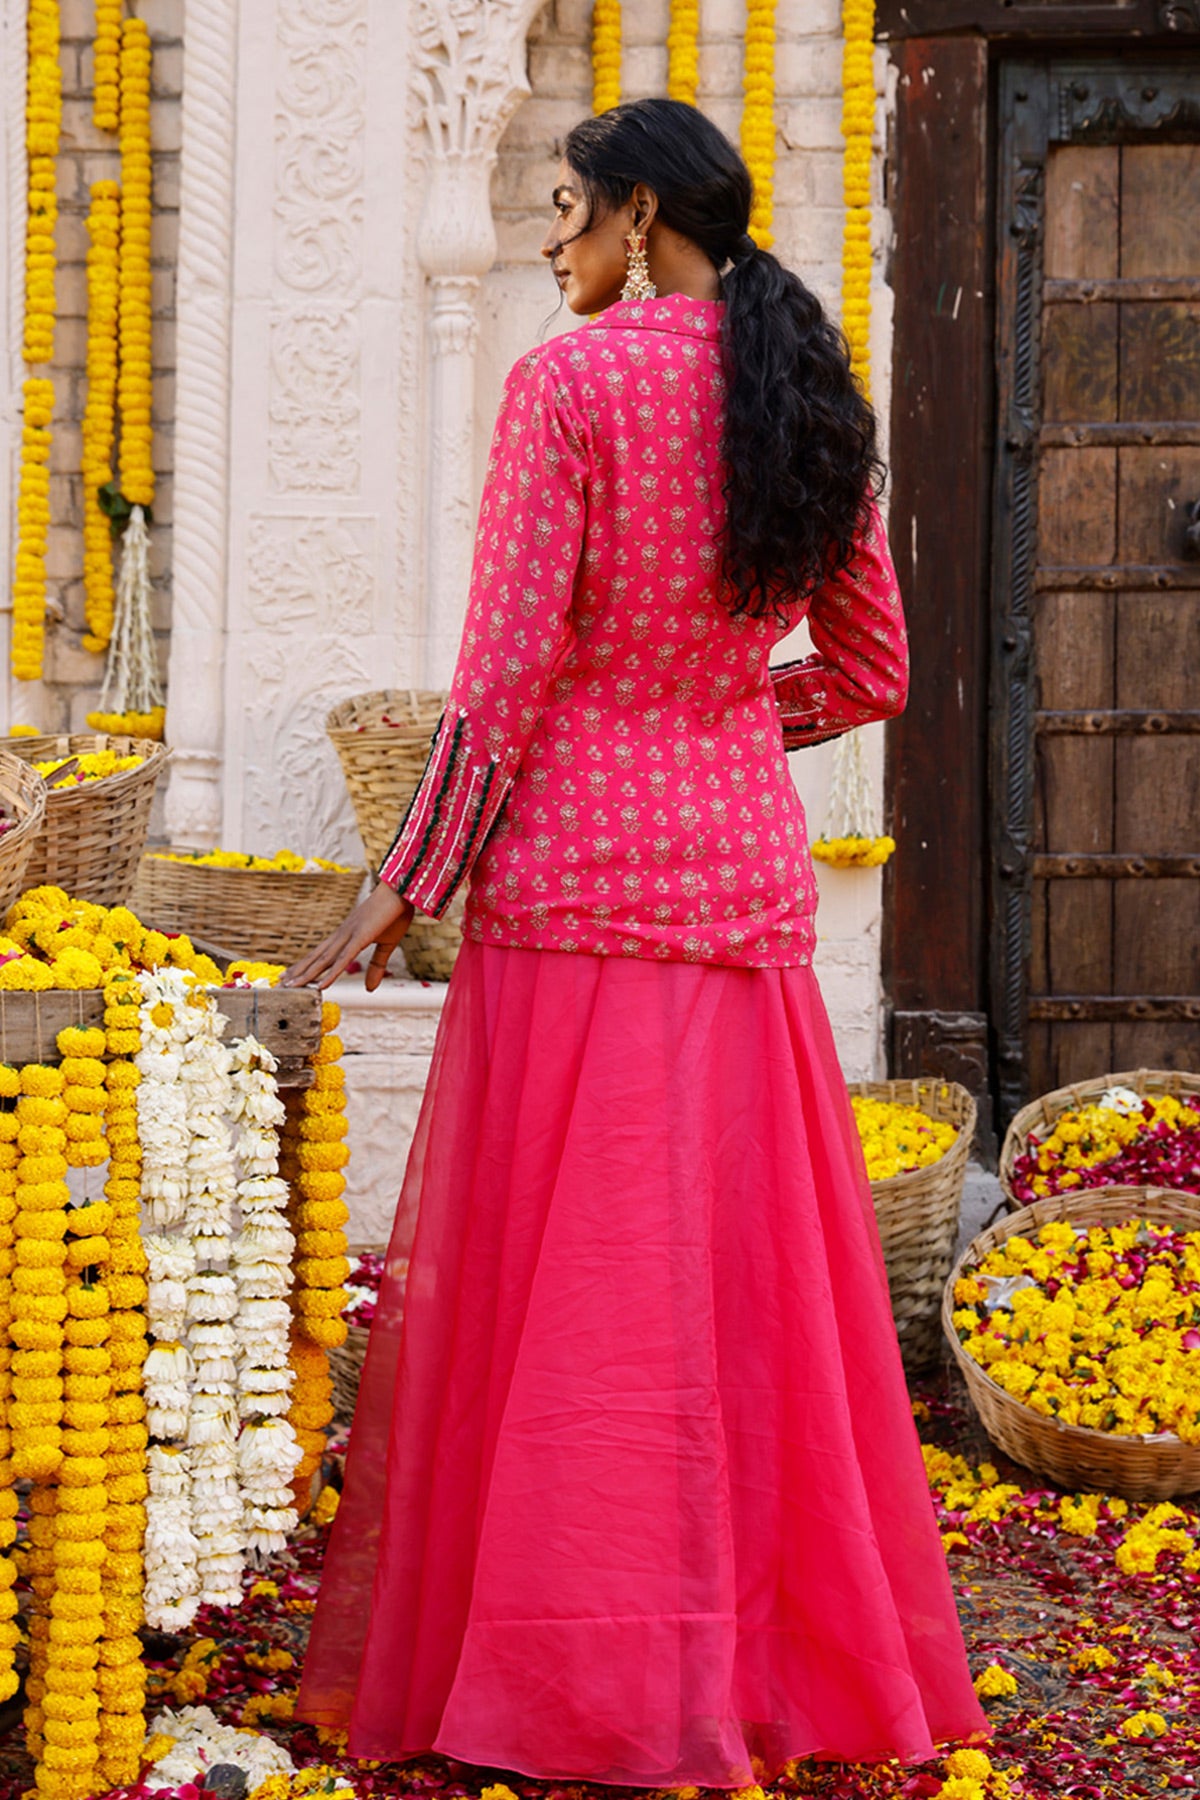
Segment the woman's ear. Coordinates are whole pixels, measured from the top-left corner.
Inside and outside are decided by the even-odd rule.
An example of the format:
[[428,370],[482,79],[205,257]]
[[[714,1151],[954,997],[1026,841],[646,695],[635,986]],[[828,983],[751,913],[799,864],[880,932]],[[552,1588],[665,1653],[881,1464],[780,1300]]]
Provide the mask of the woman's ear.
[[654,190],[644,183],[638,183],[634,188],[629,201],[633,211],[633,229],[641,235],[645,235],[657,214],[658,206],[658,199]]

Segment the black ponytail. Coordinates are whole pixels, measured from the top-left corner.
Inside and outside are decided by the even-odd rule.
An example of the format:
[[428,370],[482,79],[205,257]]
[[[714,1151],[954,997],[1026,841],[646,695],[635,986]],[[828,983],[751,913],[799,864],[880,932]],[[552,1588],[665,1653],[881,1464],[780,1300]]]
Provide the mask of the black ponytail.
[[850,561],[854,541],[883,482],[872,410],[851,374],[845,341],[812,292],[771,254],[758,248],[748,232],[753,187],[746,165],[730,141],[701,112],[681,102],[653,99],[626,103],[578,124],[567,137],[563,153],[583,185],[593,213],[626,204],[638,182],[654,190],[662,223],[698,245],[721,273],[727,399],[722,441],[727,509],[725,565],[731,610],[756,616],[787,611]]

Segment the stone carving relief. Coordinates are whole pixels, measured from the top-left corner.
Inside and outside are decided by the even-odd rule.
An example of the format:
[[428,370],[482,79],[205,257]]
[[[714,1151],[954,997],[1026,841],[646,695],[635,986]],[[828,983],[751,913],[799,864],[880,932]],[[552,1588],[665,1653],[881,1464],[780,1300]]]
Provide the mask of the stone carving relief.
[[367,0],[289,0],[277,8],[276,23],[278,70],[275,101],[276,186],[275,204],[275,270],[283,285],[308,293],[358,288],[362,278],[367,57]]
[[361,478],[361,376],[360,331],[356,314],[348,309],[316,308],[281,313],[273,320],[271,334],[268,452],[272,487],[277,492],[358,492]]
[[356,493],[361,481],[361,368],[359,307],[363,298],[367,113],[367,0],[281,0],[276,16],[274,267],[278,288],[320,299],[325,305],[278,305],[271,322],[268,461],[271,484],[276,492]]
[[306,854],[317,854],[348,862],[362,862],[362,852],[341,770],[325,731],[326,715],[339,700],[377,685],[370,640],[330,629],[319,637],[255,632],[242,639],[242,655],[255,672],[253,701],[244,723],[242,828],[247,845],[285,846]]
[[282,517],[261,515],[250,518],[246,575],[249,623],[268,630],[300,629],[329,634],[365,635],[373,629],[376,521],[373,516]]

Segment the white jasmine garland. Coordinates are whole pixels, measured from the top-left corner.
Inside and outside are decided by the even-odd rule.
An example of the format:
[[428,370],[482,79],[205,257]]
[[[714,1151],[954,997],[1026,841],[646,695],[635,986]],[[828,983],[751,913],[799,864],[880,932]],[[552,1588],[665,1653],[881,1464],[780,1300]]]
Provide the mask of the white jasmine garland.
[[287,1186],[279,1177],[279,1129],[286,1115],[278,1093],[275,1058],[249,1036],[233,1048],[232,1073],[240,1177],[237,1194],[243,1224],[231,1252],[239,1296],[237,1325],[240,1344],[238,1407],[244,1423],[238,1445],[238,1471],[248,1549],[263,1555],[282,1548],[296,1520],[288,1484],[303,1452],[287,1419],[293,1375],[288,1361],[291,1315],[285,1299],[291,1288],[295,1240],[285,1217]]
[[146,1528],[143,1549],[145,1572],[144,1604],[147,1623],[159,1629],[171,1630],[190,1625],[199,1605],[198,1547],[191,1526],[191,1471],[187,1452],[152,1444],[147,1457],[148,1496],[146,1502]]

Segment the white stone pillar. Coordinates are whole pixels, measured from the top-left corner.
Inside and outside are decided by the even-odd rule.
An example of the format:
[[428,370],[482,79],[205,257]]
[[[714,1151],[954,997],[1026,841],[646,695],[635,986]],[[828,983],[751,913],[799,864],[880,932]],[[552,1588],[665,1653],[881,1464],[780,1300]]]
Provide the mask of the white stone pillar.
[[172,626],[168,670],[168,739],[175,748],[166,800],[166,825],[171,842],[186,848],[216,847],[221,834],[226,622],[230,376],[236,123],[238,0],[207,0],[189,11],[185,36],[180,223],[177,275],[177,374]]
[[475,354],[478,335],[476,305],[479,282],[495,260],[496,244],[488,187],[503,129],[529,88],[525,70],[525,37],[542,0],[484,0],[461,18],[436,0],[417,0],[413,86],[423,125],[427,178],[418,238],[418,256],[429,285],[427,539],[424,680],[433,689],[449,685],[467,598],[474,525]]

